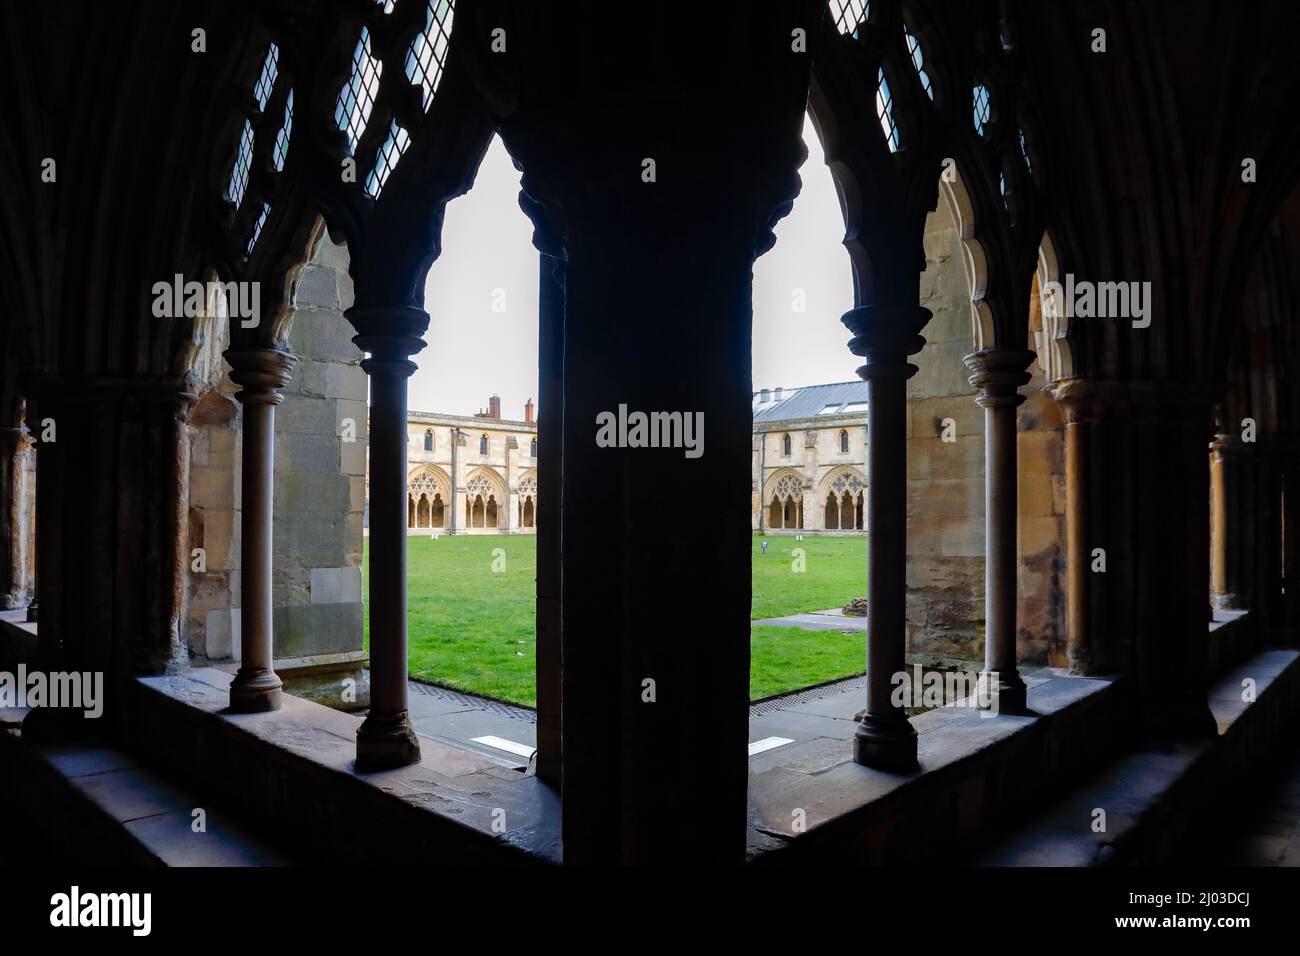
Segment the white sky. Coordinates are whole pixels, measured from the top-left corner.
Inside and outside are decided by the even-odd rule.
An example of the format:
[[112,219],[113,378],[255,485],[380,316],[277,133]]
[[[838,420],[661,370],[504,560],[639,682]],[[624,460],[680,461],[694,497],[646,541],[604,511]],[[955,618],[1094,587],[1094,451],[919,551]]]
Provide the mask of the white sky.
[[[490,393],[501,395],[503,417],[522,420],[524,401],[537,398],[538,254],[531,242],[532,226],[518,206],[519,176],[499,139],[494,137],[471,192],[448,203],[442,235],[442,252],[427,280],[425,307],[430,315],[429,346],[413,357],[419,368],[410,381],[410,409],[468,415],[485,407]],[[807,385],[852,380],[859,361],[845,347],[850,334],[838,320],[852,305],[852,283],[848,256],[841,243],[844,229],[834,186],[811,122],[805,121],[804,135],[810,157],[800,170],[804,185],[791,213],[776,226],[776,246],[756,262],[754,269],[754,388]],[[794,312],[795,289],[805,290],[806,312]],[[493,303],[504,295],[504,311],[493,311]]]

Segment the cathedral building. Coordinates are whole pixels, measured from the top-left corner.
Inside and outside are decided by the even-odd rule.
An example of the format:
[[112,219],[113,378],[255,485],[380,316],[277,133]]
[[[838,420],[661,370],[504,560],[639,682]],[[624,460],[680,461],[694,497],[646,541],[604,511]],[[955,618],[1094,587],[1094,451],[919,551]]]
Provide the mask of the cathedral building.
[[444,530],[450,533],[535,532],[538,489],[537,472],[537,426],[532,399],[526,403],[522,420],[502,419],[500,397],[492,395],[487,409],[471,417],[415,411],[408,413],[407,528],[414,530]]
[[763,389],[754,395],[753,426],[755,500],[752,507],[753,526],[759,533],[812,531],[846,533],[864,531],[867,383],[859,381],[788,389]]

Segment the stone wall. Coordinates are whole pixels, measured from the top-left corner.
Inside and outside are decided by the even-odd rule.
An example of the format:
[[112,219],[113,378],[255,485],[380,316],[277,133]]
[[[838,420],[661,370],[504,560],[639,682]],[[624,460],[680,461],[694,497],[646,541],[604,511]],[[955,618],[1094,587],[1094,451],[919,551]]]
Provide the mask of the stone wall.
[[[923,331],[926,347],[912,359],[919,372],[908,382],[908,512],[907,651],[918,658],[977,662],[983,659],[984,625],[984,410],[977,405],[963,357],[974,350],[969,294],[960,241],[951,215],[942,204],[927,220],[925,239],[927,267],[921,278],[921,301],[934,315]],[[1030,369],[1034,379],[1020,391],[1027,397],[1019,412],[1019,575],[1018,640],[1020,659],[1029,663],[1063,663],[1064,588],[1064,461],[1061,417],[1053,399],[1043,389],[1043,371],[1036,361]],[[1031,332],[1038,322],[1037,308],[1031,308]]]
[[[363,609],[361,586],[362,535],[368,421],[366,380],[344,311],[352,297],[346,249],[325,238],[301,273],[288,347],[299,359],[276,412],[273,572],[274,598],[274,651],[278,670],[337,668],[355,668],[362,657]],[[191,655],[199,661],[239,658],[240,460],[241,409],[220,354],[229,342],[223,319],[208,322],[196,362],[198,377],[207,382],[188,423],[191,458],[189,528],[190,548],[203,548],[205,569],[190,568],[185,636]]]
[[[1030,367],[1031,381],[1022,391],[1028,398],[1019,411],[1018,452],[1019,561],[1018,572],[1018,652],[1023,660],[1042,661],[1055,666],[1067,667],[1065,631],[1065,595],[1066,488],[1063,420],[1059,406],[1046,390],[1043,366],[1037,361]],[[1042,330],[1036,285],[1030,308],[1030,333]]]
[[239,655],[240,476],[241,450],[240,436],[241,408],[233,396],[238,389],[228,377],[221,353],[228,345],[228,330],[224,316],[212,313],[199,323],[202,342],[193,362],[194,373],[203,385],[185,428],[190,446],[188,529],[190,558],[183,637],[192,658],[220,660]]
[[274,573],[274,651],[277,659],[361,651],[363,610],[361,587],[362,540],[368,419],[366,377],[359,364],[363,353],[350,341],[354,332],[342,313],[353,301],[346,248],[333,245],[326,236],[300,277],[289,347],[299,360],[276,414]]
[[[963,357],[973,351],[969,295],[957,233],[950,215],[942,206],[927,219],[925,238],[926,270],[921,277],[920,300],[934,315],[922,331],[927,345],[911,360],[919,369],[908,383],[908,511],[907,646],[909,653],[925,657],[974,661],[983,659],[984,583],[984,478],[983,411],[975,402]],[[952,422],[945,432],[945,419]]]

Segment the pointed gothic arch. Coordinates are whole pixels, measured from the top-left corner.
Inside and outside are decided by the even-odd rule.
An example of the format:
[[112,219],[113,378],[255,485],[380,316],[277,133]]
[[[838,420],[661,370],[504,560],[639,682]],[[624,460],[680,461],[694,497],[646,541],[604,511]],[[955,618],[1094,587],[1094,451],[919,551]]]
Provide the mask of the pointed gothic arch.
[[764,501],[768,502],[769,514],[768,526],[772,529],[801,529],[803,525],[803,484],[798,472],[791,468],[782,468],[769,477],[764,493]]
[[433,503],[435,499],[444,502],[450,500],[450,478],[446,471],[436,465],[429,463],[421,463],[409,471],[407,481],[408,505],[408,528],[436,528],[444,525],[434,523],[434,514]]

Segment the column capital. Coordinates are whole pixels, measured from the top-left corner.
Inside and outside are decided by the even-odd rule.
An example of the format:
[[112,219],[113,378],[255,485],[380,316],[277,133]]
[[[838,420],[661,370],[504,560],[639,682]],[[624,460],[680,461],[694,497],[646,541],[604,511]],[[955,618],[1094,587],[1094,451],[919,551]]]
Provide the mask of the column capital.
[[283,399],[280,391],[289,380],[296,358],[290,353],[279,349],[266,348],[262,349],[230,349],[222,354],[231,367],[230,378],[242,388],[235,396],[242,405],[261,404],[278,405]]
[[1093,380],[1081,378],[1069,378],[1056,380],[1047,389],[1060,407],[1067,424],[1085,424],[1098,422],[1119,411],[1124,406],[1124,396],[1117,382],[1106,380]]
[[1061,407],[1068,423],[1101,421],[1120,414],[1141,421],[1187,421],[1202,417],[1208,419],[1211,409],[1222,393],[1222,383],[1199,381],[1160,381],[1156,380],[1122,381],[1107,379],[1070,378],[1056,381],[1048,389]]
[[1029,382],[1031,377],[1027,370],[1028,366],[1036,357],[1036,353],[1028,350],[994,347],[969,354],[962,359],[971,372],[969,379],[970,385],[981,390],[975,401],[983,407],[1002,405],[1019,405],[1025,400],[1018,390]]
[[884,375],[903,375],[904,379],[915,373],[916,367],[906,361],[907,357],[920,351],[926,342],[919,333],[933,315],[929,309],[913,304],[873,304],[854,308],[843,315],[841,321],[855,335],[848,344],[852,353],[866,359],[866,364],[857,369],[857,374],[865,380]]
[[409,377],[417,368],[409,357],[425,348],[423,337],[428,328],[431,317],[421,308],[409,305],[389,306],[368,305],[351,307],[344,314],[357,332],[352,341],[370,356],[362,360],[361,365],[368,375],[378,371],[395,372]]

